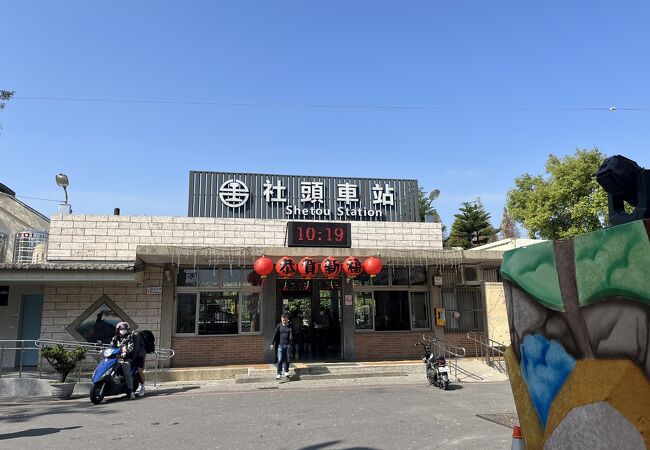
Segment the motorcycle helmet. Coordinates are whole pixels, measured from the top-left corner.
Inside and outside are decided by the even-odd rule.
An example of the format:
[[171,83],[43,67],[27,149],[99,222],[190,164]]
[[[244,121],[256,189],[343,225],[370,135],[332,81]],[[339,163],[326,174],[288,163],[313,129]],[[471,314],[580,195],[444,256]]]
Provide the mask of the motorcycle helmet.
[[130,327],[128,323],[123,321],[116,324],[116,334],[123,336],[127,334]]

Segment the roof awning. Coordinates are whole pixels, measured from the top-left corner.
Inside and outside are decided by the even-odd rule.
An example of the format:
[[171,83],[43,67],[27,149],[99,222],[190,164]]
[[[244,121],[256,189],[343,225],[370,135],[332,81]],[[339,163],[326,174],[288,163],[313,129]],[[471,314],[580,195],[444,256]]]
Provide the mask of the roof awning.
[[4,263],[0,264],[0,283],[27,283],[60,282],[100,282],[104,281],[123,282],[135,282],[142,281],[142,274],[133,263],[91,263],[63,262],[59,263],[49,262],[48,263],[34,264]]
[[252,265],[255,260],[263,255],[273,258],[288,256],[297,259],[308,256],[318,259],[330,256],[343,259],[353,255],[362,258],[373,256],[380,257],[385,265],[424,265],[455,266],[461,263],[463,255],[462,250],[451,249],[427,250],[396,248],[378,249],[310,247],[192,247],[151,245],[153,246],[138,246],[136,251],[138,260],[146,264],[203,265],[230,265],[237,266]]

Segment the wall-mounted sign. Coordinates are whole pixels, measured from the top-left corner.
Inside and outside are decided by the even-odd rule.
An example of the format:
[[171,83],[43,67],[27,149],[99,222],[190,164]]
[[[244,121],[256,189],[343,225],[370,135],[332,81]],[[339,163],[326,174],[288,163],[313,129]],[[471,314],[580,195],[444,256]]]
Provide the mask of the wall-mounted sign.
[[373,220],[411,222],[419,222],[419,188],[415,180],[291,176],[190,171],[188,216],[193,217],[221,217],[322,220]]
[[162,287],[158,286],[154,287],[147,287],[146,290],[146,294],[152,295],[155,294],[162,294]]
[[345,305],[347,306],[351,306],[353,303],[352,299],[352,295],[348,294],[346,294],[345,297]]
[[299,222],[289,221],[287,225],[288,247],[332,247],[351,248],[351,223],[309,222]]

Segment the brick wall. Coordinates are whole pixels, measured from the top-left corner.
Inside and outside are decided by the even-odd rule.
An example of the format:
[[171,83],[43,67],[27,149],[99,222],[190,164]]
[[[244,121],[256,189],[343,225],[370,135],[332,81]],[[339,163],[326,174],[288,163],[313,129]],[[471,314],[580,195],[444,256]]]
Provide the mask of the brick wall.
[[[444,341],[449,344],[457,346],[464,347],[466,351],[466,357],[472,357],[476,356],[477,351],[475,342],[468,339],[467,337],[467,333],[451,333],[445,332],[444,337]],[[480,352],[480,349],[477,350]]]
[[[48,251],[48,261],[66,260],[105,261],[135,261],[137,245],[200,246],[283,247],[287,220],[198,218],[180,217],[66,215],[55,215],[51,217]],[[441,224],[420,222],[412,223],[390,222],[352,222],[352,248],[360,248],[442,250]]]
[[357,361],[399,360],[418,359],[422,357],[422,349],[415,346],[416,343],[421,341],[422,335],[422,331],[418,332],[357,332],[355,335],[355,355]]
[[[422,339],[422,332],[357,332],[355,335],[355,350],[356,360],[361,361],[391,360],[408,359],[419,359],[422,355],[422,350],[414,345]],[[464,347],[466,350],[466,357],[472,357],[476,354],[474,342],[469,340],[466,333],[445,333],[444,341],[449,344]]]
[[162,272],[160,268],[152,267],[146,267],[144,284],[128,283],[87,283],[81,284],[67,283],[63,285],[46,285],[44,289],[44,298],[41,331],[41,339],[75,340],[73,336],[64,329],[76,319],[103,295],[107,296],[120,308],[142,329],[149,329],[155,334],[157,344],[160,340],[161,294],[146,294],[146,287],[151,286],[162,286]]
[[239,336],[206,336],[172,337],[172,349],[176,352],[172,360],[172,367],[179,367],[204,366],[255,363],[262,363],[264,359],[264,337],[260,335],[243,335]]

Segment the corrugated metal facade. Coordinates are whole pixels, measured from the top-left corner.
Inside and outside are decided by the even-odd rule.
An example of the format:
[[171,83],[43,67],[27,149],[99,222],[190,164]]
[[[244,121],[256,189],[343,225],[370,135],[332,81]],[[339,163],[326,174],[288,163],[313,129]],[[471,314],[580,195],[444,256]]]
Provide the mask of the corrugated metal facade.
[[[215,172],[191,171],[189,179],[188,217],[245,218],[308,220],[352,220],[408,222],[420,222],[418,204],[419,192],[417,180],[320,177]],[[301,202],[301,182],[322,182],[324,189],[324,203],[318,205],[319,208],[330,209],[331,216],[305,215],[287,215],[285,207],[290,205],[302,208],[309,208],[315,205]],[[250,194],[248,199],[244,205],[234,208],[226,206],[219,196],[219,189],[227,180],[239,180],[247,186]],[[287,203],[268,203],[263,195],[264,185],[268,179],[274,187],[279,181],[286,189]],[[358,201],[348,205],[337,200],[337,185],[346,183],[358,186]],[[376,185],[393,188],[393,205],[373,205],[373,193],[371,188]],[[362,215],[352,216],[336,216],[336,210],[340,206],[382,211],[382,217],[371,217]]]

